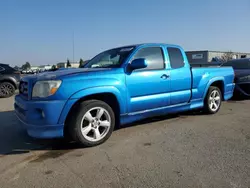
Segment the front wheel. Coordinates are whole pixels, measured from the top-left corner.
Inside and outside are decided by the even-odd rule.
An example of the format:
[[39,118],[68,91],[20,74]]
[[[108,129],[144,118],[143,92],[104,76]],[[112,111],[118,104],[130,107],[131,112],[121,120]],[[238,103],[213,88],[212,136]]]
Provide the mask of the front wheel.
[[113,111],[111,107],[106,103],[102,101],[96,100],[83,101],[75,111],[75,113],[71,119],[69,123],[70,127],[70,131],[72,136],[75,141],[79,142],[85,146],[95,146],[100,144],[106,141],[111,135],[113,131],[115,124],[115,116]]
[[218,112],[221,106],[222,99],[222,95],[220,89],[218,87],[212,86],[211,86],[208,91],[207,95],[204,102],[204,111],[209,114],[214,114]]

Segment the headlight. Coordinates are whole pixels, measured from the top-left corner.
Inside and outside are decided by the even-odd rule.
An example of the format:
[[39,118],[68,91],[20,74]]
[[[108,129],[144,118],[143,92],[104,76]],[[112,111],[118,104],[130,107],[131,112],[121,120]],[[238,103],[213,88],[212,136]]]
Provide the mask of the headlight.
[[43,97],[47,97],[52,95],[56,93],[56,92],[60,86],[61,84],[61,80],[51,80],[49,81],[37,81],[34,86],[33,88],[32,97],[38,97],[42,98]]

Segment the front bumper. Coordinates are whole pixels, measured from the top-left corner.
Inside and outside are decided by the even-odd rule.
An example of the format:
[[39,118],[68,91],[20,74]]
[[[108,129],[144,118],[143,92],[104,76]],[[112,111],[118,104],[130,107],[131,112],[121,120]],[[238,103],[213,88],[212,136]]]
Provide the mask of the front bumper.
[[15,102],[14,106],[15,108],[15,112],[18,118],[22,123],[31,137],[38,138],[52,138],[63,137],[63,133],[64,125],[63,123],[59,123],[59,119],[62,111],[66,102],[66,101],[57,100],[49,101],[29,101],[24,99],[19,95],[18,94],[15,98]]

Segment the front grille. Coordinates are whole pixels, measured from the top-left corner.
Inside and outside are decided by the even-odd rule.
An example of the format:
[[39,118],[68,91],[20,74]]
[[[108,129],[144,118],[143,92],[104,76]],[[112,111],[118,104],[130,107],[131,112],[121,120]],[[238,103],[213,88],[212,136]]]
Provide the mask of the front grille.
[[19,87],[19,93],[23,95],[28,97],[28,82],[21,81]]
[[249,95],[250,95],[250,84],[248,83],[244,83],[246,84],[239,84],[239,86],[243,91]]

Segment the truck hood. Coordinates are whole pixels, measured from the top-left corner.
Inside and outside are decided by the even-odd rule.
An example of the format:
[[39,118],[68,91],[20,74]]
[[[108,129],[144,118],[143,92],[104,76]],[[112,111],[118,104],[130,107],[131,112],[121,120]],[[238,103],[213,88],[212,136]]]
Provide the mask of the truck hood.
[[237,77],[240,77],[250,75],[250,69],[234,69],[235,73],[236,78]]
[[235,82],[238,83],[245,82],[249,82],[250,80],[250,69],[237,69],[233,70],[235,71]]
[[78,68],[76,69],[69,69],[59,70],[51,72],[48,72],[37,74],[37,76],[39,80],[42,79],[54,79],[60,77],[74,74],[85,73],[95,72],[106,71],[111,70],[111,68]]
[[67,69],[54,71],[41,73],[35,75],[31,75],[23,77],[22,80],[27,81],[31,81],[33,82],[41,80],[52,80],[59,79],[65,76],[76,74],[92,73],[101,72],[111,71],[113,69],[111,68],[77,68],[75,69]]

